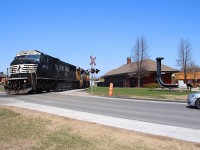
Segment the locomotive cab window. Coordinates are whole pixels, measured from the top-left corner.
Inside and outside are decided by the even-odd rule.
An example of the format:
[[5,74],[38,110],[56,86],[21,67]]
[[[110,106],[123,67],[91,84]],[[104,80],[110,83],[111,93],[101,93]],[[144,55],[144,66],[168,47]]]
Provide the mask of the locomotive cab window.
[[30,59],[38,61],[40,60],[40,55],[20,55],[22,56],[17,56],[16,55],[15,60],[24,59]]
[[42,62],[47,63],[47,58],[44,54],[42,57]]

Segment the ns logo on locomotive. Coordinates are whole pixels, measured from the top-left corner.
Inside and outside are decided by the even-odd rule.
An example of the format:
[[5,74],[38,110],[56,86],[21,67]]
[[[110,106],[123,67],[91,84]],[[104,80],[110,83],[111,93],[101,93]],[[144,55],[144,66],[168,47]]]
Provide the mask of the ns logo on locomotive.
[[83,69],[62,61],[57,58],[47,55],[39,51],[35,50],[31,50],[27,51],[22,51],[18,53],[10,65],[10,74],[4,86],[4,88],[7,94],[18,94],[32,92],[40,92],[45,91],[49,92],[51,90],[62,90],[78,88],[86,88],[90,86],[89,78],[89,74]]

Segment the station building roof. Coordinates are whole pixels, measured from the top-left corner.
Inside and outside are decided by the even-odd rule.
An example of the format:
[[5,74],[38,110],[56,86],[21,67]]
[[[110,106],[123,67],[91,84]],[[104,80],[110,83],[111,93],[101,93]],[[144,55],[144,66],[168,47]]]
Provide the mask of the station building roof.
[[[103,78],[109,76],[111,76],[123,74],[128,74],[133,73],[137,71],[137,62],[131,62],[131,61],[127,59],[127,64],[125,64],[119,67],[108,72],[101,77]],[[157,70],[157,62],[151,59],[146,59],[143,61],[143,65],[146,70],[146,71],[151,72],[156,72]],[[170,72],[172,73],[179,72],[179,71],[173,68],[163,64],[161,64],[161,71],[164,72]]]

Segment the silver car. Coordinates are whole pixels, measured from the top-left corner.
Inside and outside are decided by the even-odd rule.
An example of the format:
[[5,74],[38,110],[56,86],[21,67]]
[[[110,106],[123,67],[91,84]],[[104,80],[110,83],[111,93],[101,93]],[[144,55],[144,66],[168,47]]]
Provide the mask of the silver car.
[[189,106],[193,106],[197,108],[198,109],[200,109],[200,92],[197,93],[189,94],[187,98],[187,101]]

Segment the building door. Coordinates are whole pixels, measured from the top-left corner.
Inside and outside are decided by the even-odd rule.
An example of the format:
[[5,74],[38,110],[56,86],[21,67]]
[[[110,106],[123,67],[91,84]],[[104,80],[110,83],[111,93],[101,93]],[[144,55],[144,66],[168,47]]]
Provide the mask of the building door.
[[129,79],[130,87],[136,87],[136,79],[135,78],[131,78]]

